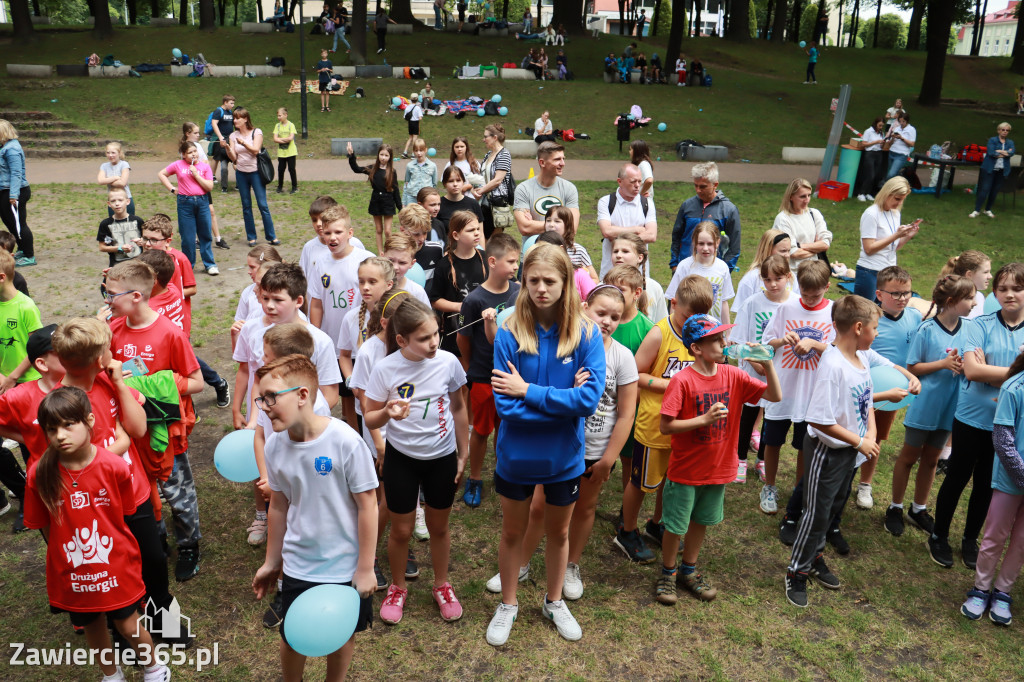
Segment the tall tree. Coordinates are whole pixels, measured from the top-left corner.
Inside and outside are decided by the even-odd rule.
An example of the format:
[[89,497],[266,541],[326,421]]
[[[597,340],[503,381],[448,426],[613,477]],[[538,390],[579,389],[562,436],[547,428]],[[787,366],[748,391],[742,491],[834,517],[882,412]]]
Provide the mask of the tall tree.
[[10,0],[10,8],[12,24],[12,34],[15,41],[19,43],[25,43],[32,42],[36,36],[34,27],[31,21],[31,12],[29,8],[28,0]]
[[125,0],[125,3],[127,6],[129,23],[132,25],[137,25],[138,13],[137,0]]
[[726,39],[736,42],[745,43],[750,41],[750,35],[749,10],[750,0],[731,0],[730,12],[730,19],[727,30],[725,35]]
[[389,15],[392,19],[398,23],[405,24],[418,24],[422,25],[422,22],[416,19],[412,13],[410,0],[392,0]]
[[685,3],[680,3],[679,11],[675,11],[676,7],[673,7],[672,18],[664,63],[666,72],[671,72],[677,56],[682,52],[682,48],[684,36],[687,31],[687,15]]
[[584,34],[584,29],[583,0],[560,0],[554,3],[553,8],[552,24],[556,26],[563,25],[568,34],[579,35]]
[[773,9],[776,3],[771,0],[766,0],[766,12],[765,21],[762,34],[762,39],[766,41],[770,39],[773,15]]
[[662,0],[655,0],[654,15],[652,18],[652,24],[650,34],[652,36],[658,36],[660,16],[662,5]]
[[907,49],[915,51],[920,49],[920,45],[921,29],[925,6],[925,0],[913,0],[912,12],[908,26]]
[[32,8],[33,8],[32,12],[34,16],[41,16],[41,9],[40,5],[39,0],[32,0]]
[[974,31],[977,35],[977,46],[979,53],[982,45],[982,41],[985,28],[985,17],[987,14],[987,8],[988,0],[984,0],[983,7],[982,7],[980,20]]
[[780,43],[785,41],[785,32],[788,16],[787,0],[776,0],[775,7],[775,16],[772,30],[771,41]]
[[803,0],[794,0],[789,34],[790,42],[797,43],[799,39],[799,35],[800,23],[804,9],[804,4]]
[[[180,0],[179,12],[178,13],[179,25],[186,25],[188,20],[188,0]],[[106,4],[106,0],[101,0],[96,4]]]
[[151,18],[161,17],[162,16],[160,0],[150,0],[150,14]]
[[106,39],[112,37],[114,33],[108,4],[105,0],[101,0],[94,3],[95,14],[94,17],[94,26],[91,32],[94,39]]
[[[626,25],[626,0],[618,0],[617,4],[619,13],[619,35],[625,35]],[[539,9],[538,11],[538,23],[539,21]]]
[[507,22],[508,18],[509,0],[503,0],[502,16],[502,20]]
[[351,47],[350,57],[353,64],[365,64],[367,48],[367,32],[365,28],[367,25],[367,0],[353,0],[351,24],[353,28],[350,41]]
[[939,106],[941,99],[944,66],[954,14],[954,3],[947,0],[928,0],[928,27],[926,41],[927,57],[919,95],[917,102],[924,106]]
[[217,9],[219,17],[219,22],[221,27],[224,27],[226,24],[226,12],[227,0],[217,0]]
[[854,7],[851,16],[848,47],[852,48],[856,46],[856,39],[858,30],[860,5],[860,0],[854,0]]
[[1017,24],[1015,41],[1012,53],[1013,57],[1010,68],[1011,71],[1016,74],[1024,75],[1024,10],[1019,3],[1017,6]]
[[874,29],[873,43],[872,48],[878,48],[879,30],[881,16],[882,0],[876,0],[877,9],[876,14]]
[[702,34],[702,26],[701,13],[704,0],[693,0],[692,4],[694,12],[694,17],[692,23],[693,33],[694,37],[700,37]]
[[215,9],[213,0],[200,0],[199,4],[200,10],[200,30],[210,32],[216,30],[216,20]]
[[974,5],[973,24],[972,37],[970,51],[970,56],[979,56],[979,25],[981,17],[981,5],[980,0],[975,0]]

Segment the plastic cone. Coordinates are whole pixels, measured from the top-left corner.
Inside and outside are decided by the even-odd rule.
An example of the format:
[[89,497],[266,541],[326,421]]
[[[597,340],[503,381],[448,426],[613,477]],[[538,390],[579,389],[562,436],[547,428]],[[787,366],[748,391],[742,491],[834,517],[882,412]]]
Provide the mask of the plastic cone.
[[531,166],[528,174],[528,178],[527,179],[533,178],[535,176],[535,172],[533,167]]

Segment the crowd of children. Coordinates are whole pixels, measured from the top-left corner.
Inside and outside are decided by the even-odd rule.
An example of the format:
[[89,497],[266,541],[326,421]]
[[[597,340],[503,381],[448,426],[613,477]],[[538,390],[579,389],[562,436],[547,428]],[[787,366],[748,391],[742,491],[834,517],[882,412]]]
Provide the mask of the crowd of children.
[[[96,236],[109,261],[103,287],[105,305],[96,316],[45,326],[14,269],[10,240],[0,241],[0,314],[7,316],[7,342],[0,345],[0,435],[18,441],[27,462],[27,478],[7,449],[0,456],[0,480],[23,504],[16,529],[41,529],[47,542],[47,591],[53,612],[66,611],[94,648],[110,648],[108,628],[140,651],[154,642],[137,621],[140,601],[152,617],[171,604],[163,501],[170,506],[178,582],[201,571],[199,504],[189,458],[189,436],[196,419],[191,397],[209,383],[237,429],[253,429],[257,470],[249,545],[266,545],[266,559],[251,582],[258,597],[275,593],[263,623],[277,627],[298,595],[320,584],[351,584],[361,595],[357,632],[373,623],[372,593],[384,592],[378,615],[385,624],[399,624],[420,570],[409,542],[429,538],[433,599],[444,622],[464,614],[450,575],[450,514],[464,478],[462,500],[469,510],[482,505],[488,439],[495,432],[493,488],[502,506],[496,573],[485,586],[501,597],[485,635],[494,647],[507,643],[519,611],[517,592],[546,536],[544,615],[567,641],[584,636],[567,603],[584,597],[583,553],[594,526],[599,495],[621,459],[621,502],[613,542],[633,563],[662,562],[653,589],[658,602],[675,605],[679,588],[706,602],[719,592],[697,565],[709,527],[723,522],[728,483],[746,483],[750,451],[757,452],[761,512],[777,514],[781,480],[794,483],[778,535],[793,550],[784,581],[787,602],[806,608],[809,580],[834,591],[841,583],[825,562],[825,547],[850,552],[839,525],[848,500],[872,509],[874,467],[899,413],[886,408],[912,394],[882,527],[899,537],[907,520],[928,534],[928,554],[939,566],[952,567],[951,524],[963,491],[972,482],[959,554],[977,576],[960,612],[1009,625],[1012,588],[1024,561],[1024,264],[1007,263],[992,278],[989,257],[971,250],[952,259],[931,287],[930,307],[911,306],[912,274],[895,265],[878,271],[874,302],[856,295],[829,300],[829,265],[813,257],[790,269],[790,237],[768,229],[735,295],[714,224],[701,222],[692,232],[692,256],[680,262],[666,291],[644,272],[648,247],[632,234],[611,240],[612,266],[599,282],[570,210],[550,208],[542,235],[526,246],[500,230],[485,240],[480,210],[462,194],[468,178],[457,163],[444,170],[445,197],[430,184],[400,198],[389,148],[383,147],[374,165],[351,168],[370,177],[377,256],[357,239],[348,209],[326,195],[308,208],[315,235],[289,264],[272,245],[254,246],[245,259],[252,284],[241,291],[230,335],[236,370],[234,389],[195,355],[191,342],[192,259],[171,247],[170,217],[136,218],[112,148],[108,217]],[[179,160],[160,175],[178,175],[180,227],[183,176],[197,180],[196,198],[213,187],[213,173],[201,169],[186,126]],[[286,679],[300,679],[305,658],[290,646],[281,627],[281,665]],[[328,678],[343,678],[355,650],[352,640],[328,658]],[[871,369],[900,372],[906,387],[874,391]],[[796,470],[780,472],[780,452],[792,429]],[[948,458],[933,517],[926,509],[939,463]],[[729,365],[725,349],[735,345],[766,353]],[[991,278],[998,311],[985,313],[984,291]],[[655,493],[654,515],[640,526],[644,497]],[[152,663],[145,679],[168,680],[169,670]],[[904,499],[915,464],[914,497],[906,511]],[[104,665],[104,679],[124,679],[116,666]],[[104,563],[106,571],[75,571],[84,563]],[[184,239],[193,246],[195,218]]]

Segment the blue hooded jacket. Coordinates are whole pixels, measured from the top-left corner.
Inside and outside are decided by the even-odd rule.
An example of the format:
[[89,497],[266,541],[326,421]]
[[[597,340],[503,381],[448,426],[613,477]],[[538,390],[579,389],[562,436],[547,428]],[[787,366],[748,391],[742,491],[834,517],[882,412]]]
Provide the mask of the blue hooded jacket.
[[716,224],[720,232],[724,232],[729,240],[728,249],[723,253],[720,248],[718,257],[725,261],[731,270],[735,270],[740,253],[741,229],[740,217],[737,207],[718,189],[712,202],[705,208],[700,198],[695,195],[683,202],[677,215],[672,234],[670,257],[670,267],[673,271],[678,263],[691,255],[692,234],[697,224],[704,221],[710,221]]
[[18,140],[13,139],[6,142],[0,150],[0,190],[9,189],[11,198],[17,198],[20,194],[21,188],[29,185],[25,176],[25,156],[22,148]]
[[[596,410],[605,385],[606,364],[602,336],[592,324],[584,328],[579,347],[567,358],[557,357],[559,335],[557,325],[546,331],[537,325],[538,355],[519,352],[518,342],[509,330],[499,327],[494,344],[494,367],[508,372],[507,362],[511,361],[524,380],[530,384],[525,398],[515,398],[494,393],[497,414],[501,420],[496,440],[496,473],[509,482],[529,485],[562,482],[581,475],[584,470],[584,420]],[[580,368],[588,369],[590,376],[583,386],[575,388],[575,375]]]

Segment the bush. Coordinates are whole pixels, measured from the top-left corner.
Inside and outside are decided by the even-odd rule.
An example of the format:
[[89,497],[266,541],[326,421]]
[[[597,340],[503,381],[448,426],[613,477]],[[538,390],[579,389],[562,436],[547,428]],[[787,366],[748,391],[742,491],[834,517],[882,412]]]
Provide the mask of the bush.
[[[884,14],[879,24],[878,48],[885,49],[902,49],[906,47],[908,29],[902,18],[895,14]],[[872,17],[861,22],[857,36],[862,39],[865,45],[874,45],[874,33],[875,19]]]

